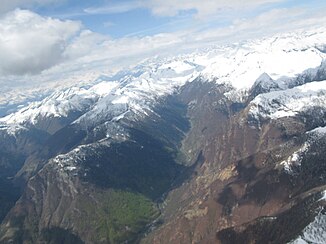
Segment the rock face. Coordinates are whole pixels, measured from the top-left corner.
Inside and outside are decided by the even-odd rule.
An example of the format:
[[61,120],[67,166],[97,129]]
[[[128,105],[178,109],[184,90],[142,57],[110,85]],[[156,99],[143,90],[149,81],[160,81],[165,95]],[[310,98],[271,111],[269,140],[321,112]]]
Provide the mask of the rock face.
[[[2,203],[1,210],[0,243],[295,243],[321,241],[324,235],[326,192],[326,89],[325,54],[320,47],[326,42],[322,37],[322,30],[302,36],[284,36],[245,44],[240,48],[227,47],[139,66],[119,78],[56,92],[42,101],[33,103],[15,113],[0,119],[1,171],[0,178]],[[293,60],[295,67],[279,65],[269,66],[274,61]]]
[[[206,84],[205,95],[195,98],[196,102],[190,102],[191,106],[188,112],[191,122],[192,128],[185,139],[183,146],[191,155],[201,152],[202,162],[196,166],[191,177],[178,188],[170,192],[166,200],[163,210],[162,220],[164,224],[147,236],[142,242],[147,243],[287,243],[298,236],[301,230],[313,220],[325,203],[319,200],[325,187],[324,175],[325,155],[324,150],[325,134],[306,133],[309,127],[304,121],[318,118],[306,113],[291,117],[283,117],[276,120],[263,118],[255,120],[249,112],[253,102],[247,101],[241,105],[233,103],[224,96],[225,88],[219,87],[214,84]],[[185,89],[185,97],[189,98],[189,94],[199,94],[198,87],[191,85]],[[325,112],[320,114],[323,121],[319,126],[325,126]],[[298,223],[290,228],[286,228],[293,222]]]

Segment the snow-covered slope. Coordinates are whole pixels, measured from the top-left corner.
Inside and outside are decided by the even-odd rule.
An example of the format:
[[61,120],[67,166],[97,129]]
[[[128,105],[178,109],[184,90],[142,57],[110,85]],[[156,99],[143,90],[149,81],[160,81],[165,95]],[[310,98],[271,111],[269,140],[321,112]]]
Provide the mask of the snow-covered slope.
[[317,142],[322,138],[326,136],[326,127],[319,127],[307,132],[306,131],[307,139],[303,145],[286,159],[281,162],[280,163],[280,164],[284,169],[287,173],[291,174],[293,173],[293,169],[297,167],[300,167],[301,165],[302,160],[307,153],[311,153],[309,152],[311,145],[312,145]]
[[[160,97],[173,93],[178,88],[200,76],[207,80],[222,84],[227,84],[244,94],[259,80],[264,87],[271,87],[270,83],[273,81],[274,90],[289,88],[288,82],[293,82],[293,78],[305,72],[316,72],[316,68],[320,66],[326,58],[325,48],[326,44],[326,29],[321,29],[305,32],[286,34],[260,40],[248,41],[221,47],[216,47],[190,54],[162,60],[158,59],[148,61],[128,71],[123,71],[116,75],[101,82],[94,82],[86,87],[77,85],[65,90],[56,92],[42,101],[32,103],[15,113],[0,119],[2,124],[35,124],[39,118],[66,117],[72,112],[79,112],[83,115],[74,123],[95,124],[113,120],[117,121],[127,115],[145,116],[151,111],[154,104],[158,102]],[[260,96],[253,102],[252,113],[262,113],[273,118],[291,115],[313,102],[325,106],[325,81],[288,90]],[[269,106],[275,97],[280,100],[279,107]],[[300,103],[296,103],[299,99]]]
[[[326,239],[326,216],[324,213],[320,212],[315,218],[313,222],[312,222],[305,228],[300,236],[295,240],[289,243],[292,244],[307,244],[311,243],[318,244],[324,244]],[[325,200],[324,198],[323,201]]]
[[322,107],[326,112],[326,81],[319,82],[313,82],[300,86],[290,89],[280,91],[276,91],[264,94],[259,95],[251,102],[251,106],[250,113],[254,118],[263,117],[267,118],[276,119],[284,117],[291,117],[296,116],[299,112],[304,112],[315,107]]
[[13,114],[12,114],[0,120],[12,124],[22,124],[26,122],[33,124],[37,122],[40,117],[66,117],[70,111],[82,111],[96,101],[99,95],[89,90],[81,88],[75,87],[69,89],[62,92],[56,92],[51,95],[40,102],[35,102]]
[[275,80],[285,76],[288,77],[293,77],[309,68],[313,68],[319,66],[322,60],[326,57],[325,53],[321,52],[319,47],[324,47],[326,43],[325,38],[325,30],[321,29],[317,31],[286,34],[260,40],[255,40],[243,43],[236,44],[226,47],[218,48],[209,52],[205,55],[199,58],[207,68],[203,72],[207,78],[218,77],[219,83],[230,82],[235,88],[250,88],[255,80],[263,73],[267,73],[271,78]]
[[68,116],[70,112],[82,112],[84,115],[79,118],[76,122],[89,123],[115,119],[118,120],[128,111],[132,112],[135,114],[146,115],[152,105],[156,102],[159,97],[172,93],[178,87],[182,86],[186,81],[191,80],[198,76],[203,67],[183,60],[172,60],[161,64],[153,64],[145,67],[141,65],[128,73],[119,80],[115,81],[104,81],[88,87],[74,87],[61,91],[56,92],[40,102],[35,102],[13,114],[0,119],[0,122],[8,124],[35,124],[40,118],[63,117]]

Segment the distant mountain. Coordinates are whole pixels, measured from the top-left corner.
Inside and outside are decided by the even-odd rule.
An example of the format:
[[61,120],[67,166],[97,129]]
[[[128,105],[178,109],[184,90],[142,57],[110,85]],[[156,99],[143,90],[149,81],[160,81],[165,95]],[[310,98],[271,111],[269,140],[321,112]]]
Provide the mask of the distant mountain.
[[130,70],[125,70],[111,77],[100,77],[89,83],[59,89],[42,100],[33,102],[0,119],[0,164],[2,168],[0,176],[1,209],[0,243],[272,243],[317,243],[324,238],[326,175],[326,29],[321,28],[313,31],[293,33],[217,47],[167,59],[155,59],[141,64]]

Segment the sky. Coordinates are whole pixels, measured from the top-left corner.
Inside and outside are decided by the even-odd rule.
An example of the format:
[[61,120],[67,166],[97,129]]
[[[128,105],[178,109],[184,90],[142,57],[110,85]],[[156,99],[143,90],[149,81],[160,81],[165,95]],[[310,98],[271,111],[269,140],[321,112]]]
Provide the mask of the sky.
[[36,87],[59,86],[70,80],[91,79],[100,73],[109,74],[136,64],[146,59],[154,57],[164,57],[189,52],[214,45],[227,43],[301,29],[307,29],[326,25],[326,0],[320,0],[91,0],[1,0],[0,9],[0,84],[2,88],[0,92],[0,106],[3,101],[8,103],[12,93],[17,91],[26,92],[28,88]]

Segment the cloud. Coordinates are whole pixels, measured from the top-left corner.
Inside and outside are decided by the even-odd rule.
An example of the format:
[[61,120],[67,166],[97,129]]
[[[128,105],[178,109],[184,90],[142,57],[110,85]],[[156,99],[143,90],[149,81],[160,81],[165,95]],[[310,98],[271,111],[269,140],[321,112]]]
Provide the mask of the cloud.
[[[0,18],[0,83],[11,80],[17,82],[23,82],[27,79],[33,80],[33,84],[57,80],[59,81],[66,77],[70,77],[87,72],[109,73],[138,63],[145,59],[159,55],[163,57],[176,55],[180,53],[192,51],[196,49],[227,42],[233,42],[245,39],[259,37],[270,34],[314,26],[323,26],[326,20],[324,16],[325,8],[318,11],[301,8],[282,8],[280,9],[270,9],[258,15],[245,18],[236,17],[230,21],[230,25],[221,26],[214,22],[210,23],[210,27],[204,29],[200,26],[192,25],[177,31],[145,36],[127,36],[123,38],[114,39],[109,36],[93,32],[84,28],[80,23],[73,21],[62,21],[52,18],[42,17],[29,11],[16,10]],[[25,74],[39,74],[31,77]]]
[[307,9],[302,7],[300,8],[294,7],[296,8],[286,8],[272,9],[250,18],[242,18],[234,19],[230,25],[225,27],[213,29],[201,32],[201,31],[194,33],[194,42],[200,43],[213,44],[218,40],[225,42],[233,42],[248,39],[260,38],[265,36],[269,36],[278,33],[292,32],[292,31],[316,29],[316,28],[325,26],[326,18],[324,14],[326,9],[321,7],[317,12],[315,9],[313,16],[311,13],[312,10],[307,11]]
[[[163,33],[152,36],[138,37],[128,37],[116,39],[86,30],[83,30],[78,38],[75,38],[73,42],[67,48],[64,55],[69,58],[69,61],[59,66],[55,67],[57,71],[61,69],[66,69],[66,71],[73,70],[78,71],[82,66],[84,71],[89,70],[104,70],[109,71],[121,69],[121,67],[127,67],[151,56],[157,55],[157,53],[161,53],[163,55],[162,50],[167,50],[171,53],[171,49],[182,42],[181,35],[178,33]],[[53,69],[48,72],[57,73]]]
[[114,39],[107,36],[92,32],[88,30],[83,30],[79,36],[73,40],[66,49],[64,56],[69,58],[69,62],[55,67],[55,72],[52,68],[51,72],[56,73],[65,70],[63,73],[73,70],[77,72],[82,66],[84,70],[96,70],[106,72],[117,70],[140,62],[144,59],[159,55],[162,57],[178,55],[184,53],[218,44],[237,42],[246,39],[258,38],[280,32],[284,32],[296,30],[301,28],[308,29],[324,25],[326,19],[323,15],[325,9],[320,9],[320,11],[315,11],[313,15],[304,8],[283,8],[279,9],[271,9],[253,17],[241,18],[235,18],[228,26],[220,26],[212,24],[212,27],[203,30],[200,26],[169,33],[162,33],[154,35],[141,37],[137,36],[127,36],[123,38]]
[[87,14],[92,14],[90,15],[97,14],[115,14],[128,12],[130,11],[141,7],[140,3],[137,1],[125,1],[127,2],[112,3],[109,5],[104,6],[96,8],[88,8],[84,9],[84,12]]
[[108,28],[112,27],[116,25],[114,22],[110,21],[107,21],[103,23],[103,26],[107,28]]
[[112,1],[102,6],[98,7],[87,8],[82,11],[84,12],[76,13],[74,15],[86,15],[109,14],[114,14],[125,13],[139,8],[148,9],[152,12],[153,15],[162,17],[172,17],[184,12],[193,11],[196,13],[195,17],[204,18],[214,15],[223,11],[228,10],[245,10],[243,9],[251,10],[256,7],[268,4],[280,2],[285,2],[289,0],[245,0],[247,1],[239,0],[170,0],[128,0],[126,1],[114,2]]
[[153,14],[159,16],[175,16],[185,11],[196,11],[198,17],[204,17],[216,14],[222,10],[231,9],[248,9],[266,4],[274,3],[279,2],[283,2],[286,0],[245,0],[247,1],[239,0],[177,0],[179,1],[171,0],[141,0],[142,6],[150,9]]
[[79,22],[71,21],[62,21],[50,18],[42,17],[30,11],[18,9],[3,16],[0,20],[0,74],[5,75],[13,75],[36,74],[61,62],[64,57],[63,55],[71,39],[78,33],[81,28],[81,24]]
[[144,37],[132,36],[115,39],[83,28],[80,23],[71,21],[62,21],[50,18],[45,18],[28,11],[17,10],[0,20],[0,73],[13,75],[32,74],[42,73],[41,80],[46,76],[56,77],[61,74],[66,75],[75,72],[80,72],[94,70],[112,71],[134,64],[142,60],[155,55],[167,56],[202,48],[219,43],[237,41],[242,39],[258,37],[273,33],[321,25],[326,18],[317,12],[312,16],[302,8],[284,9],[272,9],[254,17],[248,18],[235,19],[230,25],[219,27],[214,26],[205,30],[196,27],[175,32],[158,34]]
[[5,13],[9,11],[13,10],[17,8],[26,8],[30,7],[43,6],[53,4],[58,4],[63,2],[66,0],[1,0],[0,9],[0,14]]

